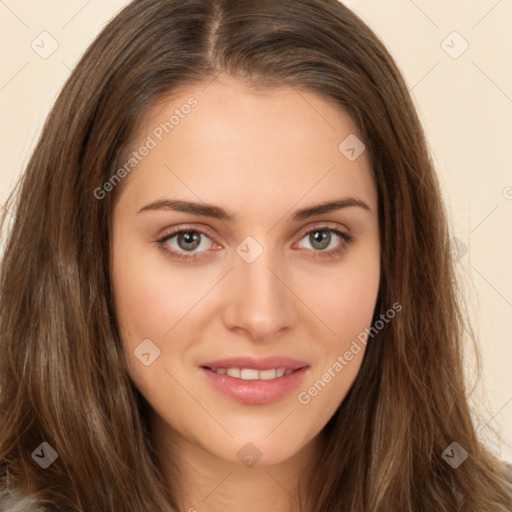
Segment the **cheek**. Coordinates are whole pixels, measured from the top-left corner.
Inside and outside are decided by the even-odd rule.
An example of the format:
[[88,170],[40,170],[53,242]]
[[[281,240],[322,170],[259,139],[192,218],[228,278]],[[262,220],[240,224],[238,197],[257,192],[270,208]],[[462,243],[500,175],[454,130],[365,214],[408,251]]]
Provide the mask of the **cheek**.
[[[134,265],[130,259],[123,259],[119,258],[115,264],[115,270],[113,274],[113,283],[116,314],[121,332],[130,334],[130,336],[123,335],[124,341],[128,338],[130,343],[135,343],[140,336],[150,338],[161,334],[165,321],[162,309],[165,302],[162,290],[154,287],[152,276],[150,271],[138,265]],[[172,301],[172,295],[168,294],[167,300]]]
[[315,425],[319,428],[326,423],[339,406],[359,373],[366,347],[367,333],[371,325],[379,289],[380,269],[378,247],[376,246],[364,254],[359,254],[357,258],[348,259],[340,272],[322,280],[317,280],[307,297],[322,323],[318,330],[325,334],[316,338],[322,356],[301,389],[297,398],[299,403],[305,407],[303,414],[315,418]]
[[[175,373],[177,362],[185,360],[190,346],[196,337],[190,335],[194,328],[193,322],[197,320],[197,311],[204,311],[204,297],[211,285],[212,276],[200,271],[186,271],[182,268],[173,268],[162,253],[132,242],[128,251],[118,243],[113,259],[112,278],[116,316],[124,350],[131,376],[138,388],[152,404],[162,400],[159,391],[173,385],[167,370]],[[150,366],[145,366],[138,356],[149,352]],[[154,353],[159,355],[153,360]],[[203,308],[194,308],[200,304]]]
[[[172,382],[166,370],[169,366],[169,358],[174,358],[177,352],[181,350],[179,342],[164,346],[165,335],[178,320],[176,312],[182,312],[183,302],[175,291],[168,286],[169,280],[162,275],[163,270],[156,260],[149,261],[142,250],[138,251],[135,243],[130,249],[128,257],[121,246],[117,246],[118,251],[114,253],[112,275],[112,283],[116,316],[122,343],[130,375],[137,388],[151,405],[160,403],[162,399],[162,391],[172,387]],[[171,281],[174,289],[175,281]]]
[[116,287],[115,299],[117,316],[120,327],[125,331],[139,336],[150,337],[160,337],[171,328],[173,318],[169,316],[169,311],[180,309],[179,300],[175,293],[171,293],[160,281],[152,279],[150,274],[140,271],[131,274]]
[[150,250],[133,242],[129,251],[124,251],[120,244],[114,254],[112,276],[116,314],[121,331],[130,334],[124,338],[129,340],[129,344],[140,342],[139,337],[161,339],[186,314],[188,309],[204,294],[204,279],[199,272],[185,272],[181,269],[172,269],[164,255],[155,249]]
[[380,278],[380,268],[378,248],[373,251],[368,251],[366,255],[350,259],[340,268],[339,272],[333,272],[321,279],[315,279],[315,285],[308,284],[304,296],[308,298],[308,303],[324,325],[325,336],[322,337],[329,352],[333,350],[342,350],[354,338],[371,324],[378,295]]

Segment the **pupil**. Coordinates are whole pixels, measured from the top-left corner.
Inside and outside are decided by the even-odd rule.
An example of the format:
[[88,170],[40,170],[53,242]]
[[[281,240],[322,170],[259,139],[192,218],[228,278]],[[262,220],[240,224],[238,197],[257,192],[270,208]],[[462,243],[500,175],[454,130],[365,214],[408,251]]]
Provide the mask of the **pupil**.
[[313,239],[312,240],[312,246],[318,249],[324,249],[329,246],[331,235],[329,232],[325,231],[315,231],[312,235]]
[[188,233],[183,233],[178,236],[178,242],[181,248],[185,250],[191,250],[197,248],[200,242],[200,237],[199,233],[187,232]]

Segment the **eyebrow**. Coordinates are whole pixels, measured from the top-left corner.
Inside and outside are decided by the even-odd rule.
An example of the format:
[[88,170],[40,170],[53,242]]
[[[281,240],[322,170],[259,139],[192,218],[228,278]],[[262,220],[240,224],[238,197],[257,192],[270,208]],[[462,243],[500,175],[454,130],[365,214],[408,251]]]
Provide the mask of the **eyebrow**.
[[[175,211],[213,218],[223,221],[232,222],[236,222],[236,215],[227,211],[220,207],[209,204],[178,200],[166,199],[156,201],[140,209],[139,214],[146,211],[165,210]],[[371,212],[370,207],[362,200],[350,197],[323,203],[298,210],[293,214],[292,221],[300,221],[315,215],[319,215],[325,213],[350,207],[358,207]]]

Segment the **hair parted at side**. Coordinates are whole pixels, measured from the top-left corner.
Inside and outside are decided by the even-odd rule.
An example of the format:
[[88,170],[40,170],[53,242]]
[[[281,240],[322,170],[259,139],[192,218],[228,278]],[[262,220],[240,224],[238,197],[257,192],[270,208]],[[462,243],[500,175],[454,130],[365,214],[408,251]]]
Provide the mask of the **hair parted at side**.
[[[300,487],[307,512],[510,511],[512,498],[506,489],[505,468],[477,439],[468,408],[461,362],[463,316],[457,303],[445,209],[420,122],[400,72],[381,42],[356,15],[336,0],[134,0],[109,23],[80,60],[55,103],[25,172],[9,202],[12,213],[0,274],[0,461],[7,470],[2,485],[31,496],[50,510],[147,512],[179,510],[162,478],[149,427],[149,406],[130,380],[115,319],[110,278],[111,214],[115,193],[98,200],[94,192],[113,176],[139,124],[152,106],[187,85],[212,80],[221,72],[239,78],[257,89],[286,85],[311,91],[335,103],[354,119],[369,153],[379,197],[382,277],[374,320],[397,301],[404,309],[369,342],[359,375],[345,400],[322,432],[324,448]],[[44,440],[58,451],[58,460],[44,471],[32,460],[31,453]],[[440,456],[453,440],[465,448],[470,457],[455,471]]]

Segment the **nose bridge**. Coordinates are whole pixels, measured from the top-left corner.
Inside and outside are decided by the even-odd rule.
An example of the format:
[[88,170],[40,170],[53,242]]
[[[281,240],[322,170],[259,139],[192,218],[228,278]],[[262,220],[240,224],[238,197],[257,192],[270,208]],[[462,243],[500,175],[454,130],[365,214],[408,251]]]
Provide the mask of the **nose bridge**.
[[293,323],[295,318],[293,300],[293,295],[283,283],[286,279],[283,259],[270,247],[263,247],[250,236],[237,247],[237,255],[235,262],[235,268],[232,276],[233,290],[229,308],[228,323],[233,327],[239,327],[251,332],[254,337],[259,338],[269,337],[274,333]]

